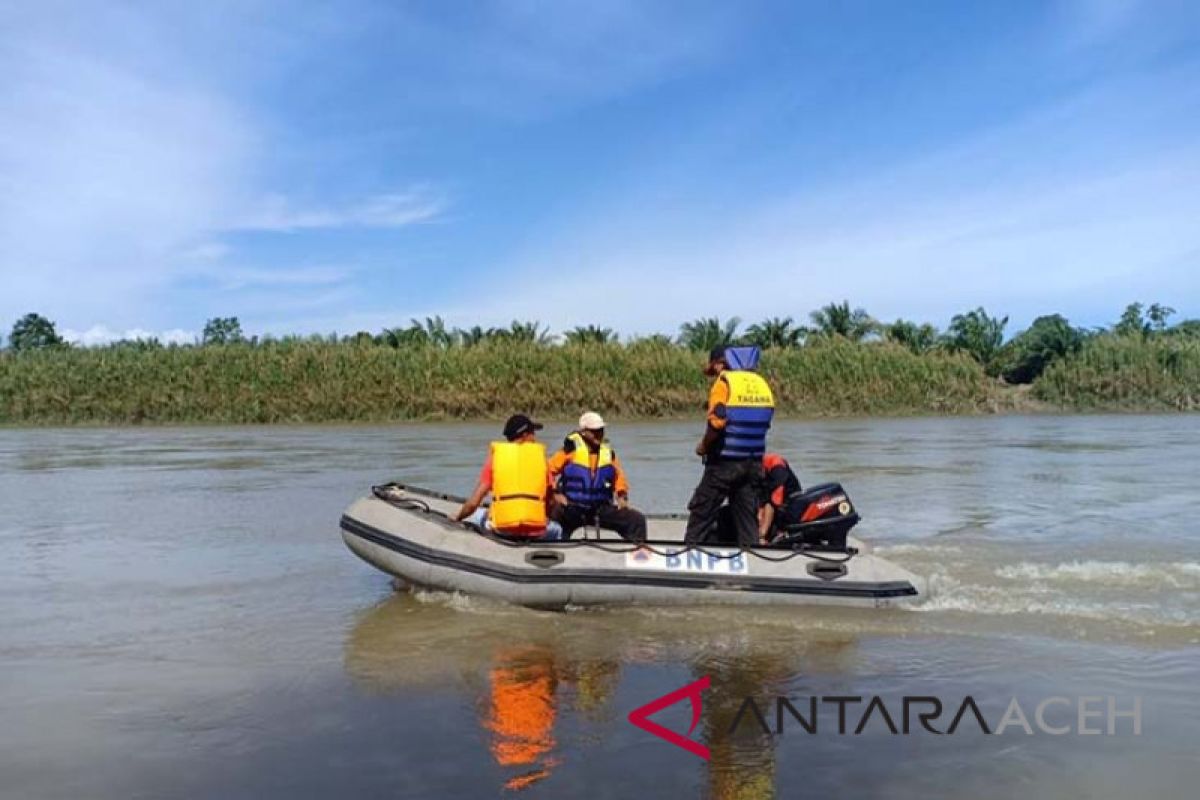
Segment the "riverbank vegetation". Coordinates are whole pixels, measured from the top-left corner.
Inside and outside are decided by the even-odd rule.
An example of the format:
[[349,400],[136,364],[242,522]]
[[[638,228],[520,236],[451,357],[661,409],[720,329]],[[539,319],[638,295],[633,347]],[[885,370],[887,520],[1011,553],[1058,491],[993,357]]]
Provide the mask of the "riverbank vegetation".
[[1040,408],[1072,410],[1188,410],[1200,408],[1200,321],[1168,325],[1171,308],[1133,304],[1111,328],[1083,331],[1058,315],[1040,317],[1027,329],[1005,340],[1006,318],[994,317],[981,308],[954,316],[944,333],[930,324],[899,320],[884,324],[846,302],[819,309],[801,326],[791,318],[773,318],[743,327],[740,320],[700,319],[683,324],[675,338],[663,334],[622,340],[610,329],[588,324],[556,335],[536,322],[515,322],[507,328],[449,328],[438,317],[371,334],[270,338],[245,337],[237,318],[213,318],[195,344],[167,345],[145,339],[94,347],[73,347],[60,340],[50,320],[31,314],[18,321],[0,358],[0,422],[45,424],[157,422],[245,423],[500,418],[514,410],[567,418],[588,407],[621,417],[695,416],[706,394],[707,381],[699,369],[709,348],[728,343],[754,343],[764,347],[762,370],[774,386],[782,413],[805,416],[983,412]]

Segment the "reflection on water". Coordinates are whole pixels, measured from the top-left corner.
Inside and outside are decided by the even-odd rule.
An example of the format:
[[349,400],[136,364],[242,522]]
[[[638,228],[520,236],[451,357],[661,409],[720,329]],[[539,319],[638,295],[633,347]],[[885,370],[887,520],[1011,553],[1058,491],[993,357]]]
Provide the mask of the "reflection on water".
[[546,778],[561,761],[553,752],[556,745],[554,727],[563,694],[567,694],[570,708],[588,718],[595,719],[606,714],[620,675],[620,663],[600,660],[561,661],[553,650],[543,647],[505,647],[497,650],[489,674],[489,692],[481,725],[490,735],[489,747],[494,761],[509,775],[503,785],[506,790],[523,790]]
[[[705,764],[705,796],[719,800],[773,797],[776,784],[776,737],[764,734],[757,724],[738,724],[736,736],[730,734],[746,697],[763,698],[803,690],[805,676],[840,675],[854,670],[858,655],[858,637],[838,632],[811,631],[802,635],[769,619],[760,627],[752,621],[736,630],[737,612],[715,617],[711,636],[701,636],[708,626],[681,623],[679,616],[645,612],[550,614],[440,593],[399,593],[361,615],[347,637],[343,660],[348,674],[368,692],[397,695],[452,684],[468,694],[492,761],[501,768],[498,789],[525,790],[545,780],[559,767],[588,756],[577,753],[581,743],[599,746],[617,723],[642,740],[638,746],[651,761],[668,746],[642,735],[624,720],[632,708],[618,697],[624,668],[683,663],[691,680],[709,677],[697,739],[709,745],[711,757]],[[570,728],[574,736],[564,743],[558,730]],[[668,721],[681,710],[668,709],[661,713]],[[674,728],[685,731],[689,725],[680,718]]]
[[[707,796],[721,800],[773,797],[775,782],[775,739],[753,724],[739,725],[736,737],[729,734],[744,698],[784,694],[805,674],[837,674],[853,667],[857,638],[838,634],[807,636],[804,642],[784,641],[773,647],[746,647],[746,630],[731,636],[715,635],[710,648],[695,640],[695,627],[678,625],[675,618],[635,612],[612,614],[552,614],[465,599],[452,594],[398,594],[390,597],[358,618],[346,639],[345,670],[367,691],[399,694],[443,685],[450,679],[469,693],[492,760],[501,768],[501,789],[525,790],[549,777],[565,760],[556,729],[568,713],[581,741],[595,740],[596,733],[624,720],[631,708],[617,708],[623,665],[650,665],[682,659],[693,679],[710,678],[698,738],[710,746],[711,758],[706,764]],[[454,631],[431,643],[433,630]],[[432,617],[429,624],[409,624],[418,616]],[[452,663],[458,671],[451,679],[445,668]],[[650,739],[644,747],[663,746]],[[594,637],[603,632],[603,644]]]
[[[781,422],[772,437],[808,483],[841,478],[867,517],[859,530],[885,556],[933,580],[933,597],[917,610],[807,609],[633,609],[544,613],[452,595],[396,593],[388,579],[351,557],[335,533],[339,512],[370,484],[391,477],[460,493],[471,486],[494,425],[0,431],[0,773],[4,797],[447,797],[691,796],[754,798],[803,793],[896,799],[965,795],[973,798],[1191,796],[1200,776],[1195,754],[1200,738],[1200,545],[1195,475],[1200,473],[1200,416]],[[728,734],[744,698],[804,697],[972,695],[994,720],[1012,697],[1089,694],[1144,697],[1146,729],[1141,737],[891,736],[886,730],[765,733],[753,723]],[[671,423],[613,425],[638,504],[654,512],[679,510],[699,473],[690,452],[695,426]],[[630,711],[702,677],[711,681],[695,736],[710,748],[707,762],[628,723]],[[692,716],[684,701],[653,717],[671,730],[687,731]]]
[[738,727],[742,734],[736,737],[728,735],[743,705],[743,698],[759,696],[784,684],[790,676],[790,666],[777,657],[748,657],[725,661],[701,658],[692,666],[693,674],[699,677],[707,675],[711,680],[710,702],[705,704],[704,739],[710,748],[711,758],[708,765],[709,788],[710,796],[722,800],[747,800],[773,797],[775,784],[775,741],[753,724]]
[[[397,699],[448,688],[465,696],[485,745],[472,757],[495,765],[495,773],[469,763],[470,749],[459,748],[459,767],[492,776],[494,791],[545,790],[555,797],[572,783],[556,783],[557,777],[584,774],[637,787],[637,774],[658,773],[666,785],[687,785],[687,774],[698,775],[693,794],[718,800],[774,797],[784,785],[834,792],[848,780],[863,796],[918,797],[947,792],[1007,798],[1036,775],[1061,787],[1058,796],[1121,796],[1140,782],[1151,781],[1167,795],[1185,784],[1200,706],[1189,688],[1200,676],[1194,651],[1150,656],[1132,649],[1071,651],[1052,644],[916,636],[910,640],[812,625],[801,619],[724,609],[688,614],[641,610],[557,614],[523,609],[441,593],[398,593],[361,615],[349,631],[343,651],[345,671],[366,692]],[[1014,695],[1030,708],[1038,697],[1088,693],[1130,697],[1157,693],[1160,701],[1149,700],[1146,738],[1087,739],[993,740],[971,723],[958,735],[905,740],[877,723],[858,736],[853,715],[844,736],[837,734],[837,718],[823,717],[814,737],[793,722],[783,731],[772,699],[818,697],[880,695],[895,714],[904,696],[940,696],[950,709],[970,694],[994,725]],[[661,695],[704,677],[710,680],[695,738],[709,747],[710,759],[703,762],[629,724],[628,713]],[[1053,764],[1073,760],[1090,764],[1085,793],[1061,783]],[[672,731],[687,732],[692,718],[685,700],[652,717]],[[616,777],[600,764],[614,759],[632,770]],[[754,698],[763,721],[749,715],[745,699]],[[932,766],[959,763],[959,771]]]
[[518,771],[504,783],[505,789],[525,789],[548,776],[558,761],[552,756],[559,676],[552,652],[545,648],[507,648],[497,653],[489,677],[490,692],[483,726],[491,735],[490,750],[497,764],[508,770]]

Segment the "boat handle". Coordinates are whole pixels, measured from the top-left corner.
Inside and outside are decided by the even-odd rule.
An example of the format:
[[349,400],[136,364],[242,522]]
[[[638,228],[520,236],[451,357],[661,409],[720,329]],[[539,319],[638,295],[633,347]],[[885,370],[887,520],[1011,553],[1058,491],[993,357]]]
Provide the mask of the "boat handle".
[[564,558],[563,553],[547,550],[540,550],[525,554],[525,562],[541,568],[549,568],[557,565],[563,562]]
[[844,563],[833,564],[824,562],[813,561],[808,564],[807,568],[807,572],[814,577],[828,581],[832,581],[845,575],[848,571]]

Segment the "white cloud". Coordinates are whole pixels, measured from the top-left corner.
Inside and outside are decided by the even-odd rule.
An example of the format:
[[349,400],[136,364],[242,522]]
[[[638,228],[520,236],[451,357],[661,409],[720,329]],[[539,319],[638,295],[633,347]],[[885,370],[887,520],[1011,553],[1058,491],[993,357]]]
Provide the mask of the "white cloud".
[[691,3],[683,14],[677,5],[649,0],[609,0],[604,3],[563,1],[553,3],[515,2],[476,5],[468,12],[469,24],[454,14],[425,14],[393,3],[345,20],[353,36],[367,39],[384,36],[399,61],[394,72],[372,76],[377,90],[385,94],[401,91],[407,103],[418,106],[453,107],[500,117],[532,118],[546,116],[664,82],[690,69],[720,58],[734,31],[746,20],[724,4]]
[[203,279],[221,291],[236,291],[252,288],[268,288],[273,289],[327,287],[346,283],[356,273],[353,268],[334,266],[307,266],[303,267],[259,268],[220,264],[207,264],[202,266],[193,266],[182,269],[180,275]]
[[170,279],[167,269],[178,252],[220,221],[235,197],[254,143],[241,115],[219,97],[186,85],[164,84],[148,73],[130,70],[77,43],[57,40],[33,26],[27,31],[16,25],[0,33],[0,132],[0,269],[6,289],[0,297],[0,314],[15,314],[35,308],[53,316],[87,319],[103,309],[138,306],[146,292]]
[[182,279],[194,278],[203,266],[216,291],[256,287],[296,290],[341,283],[348,270],[305,266],[275,270],[256,265],[219,267],[239,257],[227,232],[277,232],[348,227],[393,228],[435,220],[446,207],[445,197],[424,183],[333,205],[304,206],[282,195],[264,191],[269,155],[262,118],[235,100],[239,93],[218,85],[214,78],[229,79],[223,68],[208,61],[223,59],[226,20],[216,26],[214,16],[258,13],[236,5],[205,16],[185,7],[169,13],[154,9],[81,3],[66,17],[52,7],[0,8],[0,201],[0,322],[34,310],[86,331],[89,321],[103,319],[118,326],[170,324],[162,315]]
[[206,241],[183,250],[177,255],[181,262],[211,263],[221,261],[232,252],[230,246],[218,241]]
[[[670,206],[659,193],[618,186],[609,204],[582,209],[580,216],[559,221],[556,232],[508,264],[495,284],[480,286],[480,294],[497,299],[486,311],[493,319],[539,318],[559,328],[596,322],[629,331],[665,330],[698,316],[741,316],[749,321],[775,315],[805,319],[811,309],[845,298],[882,318],[916,317],[944,324],[953,313],[982,304],[1022,325],[1040,313],[1065,312],[1088,324],[1109,321],[1132,299],[1159,299],[1194,317],[1200,307],[1182,308],[1188,298],[1199,296],[1195,254],[1200,251],[1200,152],[1195,136],[1200,94],[1190,76],[1183,72],[1112,84],[912,160],[833,184],[802,184],[784,196],[722,196],[716,213]],[[536,289],[516,294],[505,291],[515,273]],[[720,167],[694,163],[695,171]]]
[[308,208],[296,207],[293,202],[280,195],[270,195],[241,218],[231,221],[226,228],[230,230],[278,232],[284,233],[307,229],[342,228],[346,227],[395,228],[435,221],[445,208],[446,201],[427,187],[419,186],[402,191],[377,195],[362,201],[338,207],[320,207]]

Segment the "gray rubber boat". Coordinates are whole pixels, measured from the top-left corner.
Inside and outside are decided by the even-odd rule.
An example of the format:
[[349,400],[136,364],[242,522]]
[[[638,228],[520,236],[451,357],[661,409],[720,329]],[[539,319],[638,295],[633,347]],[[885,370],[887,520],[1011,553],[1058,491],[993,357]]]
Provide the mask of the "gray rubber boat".
[[806,604],[884,607],[914,602],[926,593],[923,579],[871,553],[867,545],[851,537],[845,551],[827,552],[806,549],[750,548],[710,546],[686,547],[682,542],[685,519],[682,515],[649,515],[649,541],[642,546],[627,542],[609,530],[583,529],[567,542],[514,542],[480,532],[450,518],[462,499],[399,484],[386,484],[349,506],[340,522],[344,542],[356,555],[380,570],[415,586],[478,595],[538,608],[603,605]]

